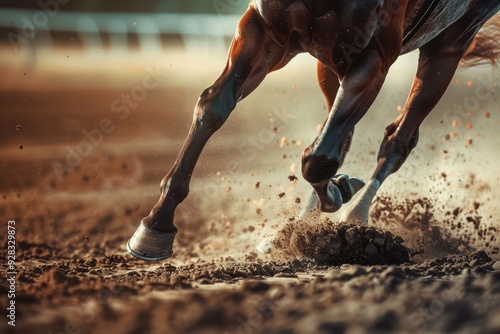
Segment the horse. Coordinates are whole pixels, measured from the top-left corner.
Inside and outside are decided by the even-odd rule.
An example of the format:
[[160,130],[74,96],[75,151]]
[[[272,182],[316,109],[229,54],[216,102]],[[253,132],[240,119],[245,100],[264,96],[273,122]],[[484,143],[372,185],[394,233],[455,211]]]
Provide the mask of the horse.
[[[239,22],[230,46],[226,64],[219,78],[201,94],[195,108],[191,127],[177,159],[160,184],[160,198],[147,217],[143,219],[126,246],[130,254],[144,260],[162,260],[172,256],[174,238],[177,232],[174,222],[174,209],[188,196],[190,179],[198,159],[207,141],[225,122],[236,105],[256,88],[269,73],[281,69],[298,54],[307,52],[317,59],[317,74],[319,86],[325,97],[329,112],[317,137],[302,153],[302,176],[314,188],[308,208],[316,204],[322,212],[335,212],[344,204],[349,203],[340,220],[366,225],[371,203],[384,180],[400,168],[418,141],[420,124],[433,109],[446,90],[459,64],[495,63],[500,56],[500,21],[495,15],[500,8],[500,0],[252,0]],[[386,127],[378,154],[376,167],[369,182],[343,174],[336,175],[348,151],[356,123],[364,116],[379,92],[389,69],[399,56],[418,49],[419,53],[418,68],[405,105],[397,118]],[[358,191],[360,195],[351,200]]]

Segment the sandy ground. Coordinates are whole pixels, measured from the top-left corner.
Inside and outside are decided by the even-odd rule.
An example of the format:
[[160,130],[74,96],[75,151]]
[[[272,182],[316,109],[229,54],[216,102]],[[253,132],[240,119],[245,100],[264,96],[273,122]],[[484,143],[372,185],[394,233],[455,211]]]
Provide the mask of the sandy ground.
[[[127,53],[85,55],[76,50],[42,51],[34,57],[1,48],[0,91],[0,200],[2,273],[7,272],[8,220],[16,221],[16,327],[9,326],[5,316],[0,323],[1,332],[34,333],[393,333],[496,333],[500,331],[499,193],[500,178],[498,157],[500,117],[497,73],[489,67],[459,71],[444,99],[421,127],[421,142],[404,167],[384,184],[371,213],[372,221],[368,229],[337,224],[338,214],[322,215],[316,213],[303,222],[297,218],[311,190],[300,174],[300,152],[313,140],[326,114],[323,99],[315,83],[314,61],[302,55],[279,73],[272,74],[253,95],[242,101],[224,127],[209,142],[195,170],[189,198],[176,210],[177,235],[172,259],[150,264],[133,258],[125,250],[126,241],[157,200],[159,182],[173,162],[188,131],[194,105],[200,92],[214,81],[224,65],[224,55],[171,49],[156,55]],[[399,61],[394,67],[379,98],[357,128],[353,147],[341,172],[367,179],[373,171],[384,127],[394,120],[405,100],[415,67],[415,53]],[[0,286],[0,305],[5,315],[10,287],[4,279]],[[276,247],[266,254],[258,253],[256,246],[274,243]],[[153,76],[159,85],[144,90],[144,79]],[[127,95],[132,99],[129,105],[121,101]]]

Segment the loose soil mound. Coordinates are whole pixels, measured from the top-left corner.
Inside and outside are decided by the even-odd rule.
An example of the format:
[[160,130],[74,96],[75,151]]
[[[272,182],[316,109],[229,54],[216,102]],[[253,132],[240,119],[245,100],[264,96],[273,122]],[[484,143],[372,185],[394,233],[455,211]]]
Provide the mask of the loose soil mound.
[[325,265],[359,264],[364,265],[400,264],[409,262],[411,251],[403,245],[404,241],[401,237],[393,235],[391,232],[382,230],[372,226],[360,226],[352,224],[339,224],[326,220],[321,223],[313,226],[299,222],[289,223],[282,229],[274,241],[278,252],[282,252],[287,255],[298,256],[303,256],[314,259],[318,264]]

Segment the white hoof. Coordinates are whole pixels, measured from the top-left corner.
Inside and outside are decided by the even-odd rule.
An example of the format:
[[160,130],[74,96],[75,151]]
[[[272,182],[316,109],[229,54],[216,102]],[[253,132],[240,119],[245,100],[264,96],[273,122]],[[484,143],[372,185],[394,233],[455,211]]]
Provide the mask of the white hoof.
[[361,191],[360,195],[355,201],[350,204],[344,212],[341,217],[341,221],[349,223],[360,224],[365,226],[368,225],[369,216],[369,212],[371,204],[380,186],[380,182],[375,179],[371,179]]
[[340,220],[343,222],[357,224],[364,226],[368,225],[368,213],[360,212],[355,208],[351,210],[351,207],[348,207],[344,213],[342,215]]

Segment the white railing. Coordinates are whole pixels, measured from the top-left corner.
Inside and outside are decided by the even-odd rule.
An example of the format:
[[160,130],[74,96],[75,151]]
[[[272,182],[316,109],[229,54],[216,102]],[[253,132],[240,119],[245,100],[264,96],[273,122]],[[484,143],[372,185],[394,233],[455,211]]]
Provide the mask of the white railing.
[[10,44],[15,48],[26,48],[53,47],[53,41],[52,32],[74,32],[78,35],[84,49],[92,52],[103,47],[103,35],[108,36],[110,49],[128,47],[128,34],[135,34],[139,42],[139,48],[143,51],[157,51],[162,49],[161,39],[163,35],[177,35],[181,37],[186,47],[197,46],[201,43],[208,44],[212,48],[227,48],[227,39],[233,35],[239,18],[237,15],[180,14],[168,13],[114,13],[92,12],[70,12],[60,11],[51,13],[40,10],[21,10],[0,8],[0,27],[5,28],[10,31],[7,36]]

